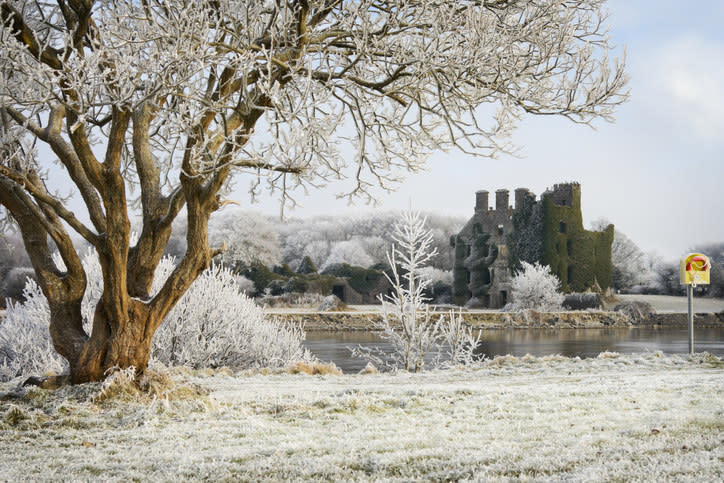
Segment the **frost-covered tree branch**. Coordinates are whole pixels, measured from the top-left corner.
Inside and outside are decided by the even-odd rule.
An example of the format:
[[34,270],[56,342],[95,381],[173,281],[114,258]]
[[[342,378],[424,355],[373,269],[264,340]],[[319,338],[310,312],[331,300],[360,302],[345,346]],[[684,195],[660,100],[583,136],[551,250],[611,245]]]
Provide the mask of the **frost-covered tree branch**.
[[[54,345],[69,362],[74,381],[99,379],[111,365],[145,367],[152,335],[166,315],[219,250],[209,245],[208,222],[233,174],[250,180],[252,197],[265,188],[292,205],[295,188],[312,189],[334,180],[351,179],[352,184],[342,195],[372,200],[376,187],[392,189],[404,173],[422,169],[426,156],[437,149],[457,148],[486,157],[509,148],[508,136],[522,114],[560,115],[582,123],[611,118],[617,105],[626,100],[624,62],[611,59],[603,0],[528,1],[426,0],[414,1],[362,0],[351,2],[328,0],[257,1],[225,0],[207,2],[144,0],[38,2],[27,0],[0,0],[0,202],[20,228],[42,291],[49,301]],[[70,239],[69,229],[79,232],[98,252],[105,282],[90,335],[81,328],[79,308],[86,280]],[[182,212],[187,219],[187,251],[160,291],[151,296],[152,277],[170,237],[172,223]],[[43,145],[67,178],[52,180],[75,189],[88,213],[74,214],[45,186],[49,162]],[[138,241],[131,244],[129,211],[138,206],[144,220]],[[64,273],[52,263],[51,252],[59,250],[69,270]]]

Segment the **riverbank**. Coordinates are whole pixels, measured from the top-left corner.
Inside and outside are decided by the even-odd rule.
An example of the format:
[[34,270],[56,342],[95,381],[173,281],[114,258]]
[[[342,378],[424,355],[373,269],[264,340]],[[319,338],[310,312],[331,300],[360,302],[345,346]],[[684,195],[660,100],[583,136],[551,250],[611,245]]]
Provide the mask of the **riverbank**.
[[[489,311],[456,311],[468,325],[477,329],[537,328],[541,329],[566,328],[576,329],[589,328],[658,326],[674,328],[688,327],[688,315],[684,313],[659,313],[651,314],[641,321],[632,320],[621,312],[603,311],[579,311],[544,313],[530,310],[516,313]],[[321,312],[299,309],[287,309],[277,310],[269,309],[267,312],[270,316],[289,323],[302,323],[306,331],[341,331],[374,330],[374,321],[381,321],[382,315],[379,309],[332,312]],[[706,328],[724,328],[724,312],[718,313],[696,313],[695,318],[695,327]],[[441,310],[440,314],[448,314],[450,311]]]
[[170,369],[172,385],[152,399],[139,400],[132,395],[106,388],[106,397],[97,397],[103,388],[100,384],[69,387],[56,391],[16,387],[17,383],[0,384],[0,474],[7,480],[199,481],[204,480],[281,481],[404,481],[457,480],[490,481],[528,480],[535,481],[721,481],[724,477],[724,426],[721,413],[724,396],[724,366],[719,358],[704,354],[689,357],[667,356],[657,353],[626,356],[606,352],[593,359],[498,357],[477,368],[419,373],[308,376],[304,375],[251,373],[232,375],[225,370],[206,375]]

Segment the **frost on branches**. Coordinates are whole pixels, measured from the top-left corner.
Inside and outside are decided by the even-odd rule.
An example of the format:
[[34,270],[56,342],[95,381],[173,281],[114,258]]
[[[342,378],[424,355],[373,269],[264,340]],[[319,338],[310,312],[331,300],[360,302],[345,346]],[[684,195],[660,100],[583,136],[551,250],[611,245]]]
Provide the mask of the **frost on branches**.
[[[166,318],[154,337],[152,348],[152,358],[166,365],[181,365],[194,368],[220,367],[225,366],[235,369],[285,366],[292,362],[307,360],[312,357],[302,346],[304,333],[300,326],[289,326],[275,320],[269,320],[262,309],[240,291],[235,275],[228,269],[213,264],[194,283]],[[53,347],[48,329],[49,309],[47,300],[33,280],[28,280],[24,292],[26,303],[9,303],[5,318],[0,323],[0,382],[22,376],[67,373],[67,363]],[[82,308],[83,314],[90,315],[100,295],[99,289],[102,285],[100,266],[94,252],[88,251],[82,261],[89,276],[88,287]],[[172,258],[163,257],[156,274],[156,290],[175,268]]]
[[235,209],[236,210],[226,210],[217,217],[212,218],[209,229],[211,243],[219,245],[226,244],[226,250],[220,256],[221,261],[239,271],[245,266],[249,266],[253,263],[259,263],[269,266],[280,265],[281,255],[281,249],[278,237],[273,224],[258,214]]
[[557,311],[562,309],[564,295],[559,292],[560,282],[547,265],[541,265],[537,262],[533,264],[526,262],[521,262],[521,268],[511,280],[511,294],[512,302],[505,307],[506,310],[515,311],[530,309],[541,311]]
[[324,272],[326,269],[338,264],[347,264],[360,267],[367,268],[374,264],[374,260],[367,253],[362,243],[359,239],[353,239],[338,242],[333,245],[329,255],[324,263],[320,268],[320,272]]
[[366,359],[381,367],[401,368],[407,371],[416,372],[423,370],[426,363],[441,364],[444,356],[444,363],[453,365],[473,362],[473,353],[479,339],[472,335],[471,329],[463,324],[462,317],[452,311],[448,314],[437,313],[429,306],[425,291],[432,282],[427,266],[437,253],[433,245],[433,233],[425,227],[426,220],[416,212],[409,211],[403,214],[401,221],[394,226],[392,237],[394,244],[387,256],[392,275],[385,274],[394,289],[390,295],[378,297],[382,304],[382,320],[372,322],[376,329],[380,330],[380,337],[392,344],[392,353],[383,352],[375,348],[356,347],[352,352],[357,356]]
[[[209,242],[208,224],[235,175],[249,185],[252,197],[266,190],[279,198],[283,205],[294,205],[296,194],[342,179],[341,196],[373,200],[379,188],[392,190],[407,172],[418,172],[431,152],[452,148],[487,157],[509,148],[509,135],[523,114],[563,116],[580,123],[611,118],[616,107],[627,98],[624,63],[611,59],[604,0],[537,1],[531,2],[459,0],[255,1],[172,2],[150,0],[39,2],[31,0],[0,0],[0,202],[21,232],[40,288],[49,302],[53,346],[69,363],[72,382],[99,381],[111,366],[146,368],[153,334],[184,293],[222,250]],[[92,330],[85,331],[80,307],[87,277],[69,230],[96,248],[103,276],[103,293],[93,309]],[[187,248],[160,289],[152,293],[153,275],[169,242],[175,219],[186,218]],[[75,214],[55,191],[60,185],[64,194],[72,187],[85,209]],[[130,243],[130,211],[139,208],[143,220],[138,241]],[[67,269],[61,270],[50,255],[57,250]],[[51,187],[46,172],[55,162]]]

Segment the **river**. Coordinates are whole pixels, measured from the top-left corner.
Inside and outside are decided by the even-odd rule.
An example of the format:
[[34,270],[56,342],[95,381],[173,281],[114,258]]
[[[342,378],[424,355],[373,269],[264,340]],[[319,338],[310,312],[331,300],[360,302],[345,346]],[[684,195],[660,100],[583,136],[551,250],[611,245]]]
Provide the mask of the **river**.
[[[640,328],[568,329],[507,329],[482,331],[477,352],[488,358],[503,355],[523,356],[527,354],[538,356],[558,354],[570,357],[595,357],[602,352],[610,351],[624,354],[661,351],[667,354],[688,354],[688,336],[687,329],[651,327]],[[344,373],[355,373],[365,367],[367,361],[352,357],[350,348],[358,345],[379,348],[385,351],[391,351],[390,344],[381,339],[377,333],[365,331],[309,331],[304,345],[321,360],[334,362]],[[724,358],[724,329],[695,329],[695,352],[707,352]]]

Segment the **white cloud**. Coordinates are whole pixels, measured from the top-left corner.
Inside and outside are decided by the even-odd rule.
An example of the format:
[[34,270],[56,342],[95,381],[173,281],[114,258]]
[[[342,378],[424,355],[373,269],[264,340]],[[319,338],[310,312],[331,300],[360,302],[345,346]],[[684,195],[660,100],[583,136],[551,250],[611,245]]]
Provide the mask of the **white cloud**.
[[720,134],[720,128],[724,123],[724,67],[721,61],[724,57],[724,44],[708,42],[697,36],[690,35],[675,38],[665,43],[653,54],[653,66],[643,82],[654,89],[650,92],[659,103],[665,103],[661,107],[673,110],[671,114],[685,123],[686,132],[705,139],[717,138]]

